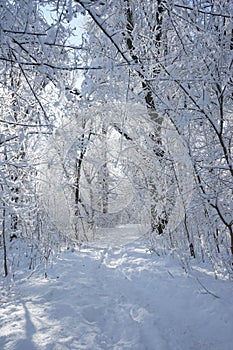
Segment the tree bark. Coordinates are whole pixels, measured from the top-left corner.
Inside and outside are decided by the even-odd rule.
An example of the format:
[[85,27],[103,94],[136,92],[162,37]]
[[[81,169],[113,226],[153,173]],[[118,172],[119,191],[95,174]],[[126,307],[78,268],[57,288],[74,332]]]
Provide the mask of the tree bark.
[[[140,60],[135,51],[136,51],[133,42],[133,37],[134,23],[133,14],[130,5],[130,0],[125,0],[127,5],[126,12],[126,25],[127,37],[126,41],[129,52],[131,57],[135,64],[138,64],[140,68],[137,72],[142,82],[141,82],[145,95],[145,100],[149,117],[154,124],[154,131],[149,135],[154,144],[154,148],[153,150],[156,156],[161,160],[163,156],[163,153],[160,146],[162,145],[161,134],[161,127],[163,120],[163,118],[159,116],[156,110],[156,104],[154,99],[153,92],[148,82],[145,78],[144,74],[145,70],[143,64]],[[158,197],[157,186],[152,175],[149,180],[150,185],[151,203],[151,228],[152,232],[156,231],[158,234],[162,234],[167,225],[168,219],[166,211],[163,212],[161,217],[158,217],[157,208]],[[160,49],[162,37],[162,29],[164,6],[163,8],[162,0],[158,0],[158,5],[156,15],[156,24],[153,28],[154,33],[156,29],[155,39],[157,51],[157,55],[161,54],[160,53]],[[153,69],[153,78],[161,72],[157,69]]]
[[3,214],[2,229],[3,245],[3,262],[4,272],[5,278],[8,274],[7,258],[7,254],[6,239],[6,234],[5,230],[6,224],[5,226],[6,214],[5,204],[3,201]]

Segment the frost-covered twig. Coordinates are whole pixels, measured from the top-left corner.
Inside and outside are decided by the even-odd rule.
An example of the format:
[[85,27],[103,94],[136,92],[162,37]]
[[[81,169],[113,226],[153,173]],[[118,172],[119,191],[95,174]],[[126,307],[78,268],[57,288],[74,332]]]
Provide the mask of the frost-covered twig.
[[195,279],[198,281],[198,282],[207,293],[213,296],[214,296],[214,297],[219,299],[220,297],[208,290],[198,278]]

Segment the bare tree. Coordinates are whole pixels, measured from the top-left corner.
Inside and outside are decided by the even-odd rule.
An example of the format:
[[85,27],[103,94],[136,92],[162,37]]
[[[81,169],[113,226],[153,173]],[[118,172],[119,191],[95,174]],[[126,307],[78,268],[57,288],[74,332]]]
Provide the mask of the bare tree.
[[[232,143],[232,106],[232,9],[230,1],[199,1],[186,4],[182,1],[173,2],[169,1],[122,1],[108,4],[104,1],[87,1],[77,0],[80,10],[84,8],[90,19],[88,43],[87,47],[93,67],[98,68],[98,72],[89,70],[86,74],[87,79],[84,83],[84,92],[95,99],[137,101],[147,106],[149,117],[153,125],[148,143],[154,151],[154,157],[160,157],[162,163],[166,159],[161,146],[161,124],[167,120],[171,121],[177,132],[186,144],[192,164],[196,180],[196,185],[193,206],[198,200],[200,216],[203,220],[200,231],[205,232],[208,224],[208,240],[204,239],[204,250],[208,251],[211,245],[216,243],[216,231],[219,238],[217,251],[228,252],[232,255]],[[187,211],[186,232],[194,232],[187,235],[188,243],[195,249],[200,245],[200,232],[195,230],[195,224],[192,219],[194,212],[191,205]],[[166,225],[166,215],[160,227],[162,232]],[[211,228],[211,220],[214,216],[215,225]],[[155,186],[152,190],[155,194],[155,202],[157,195]],[[219,246],[220,236],[223,244]],[[209,217],[209,224],[204,217]],[[156,217],[156,208],[153,216]]]

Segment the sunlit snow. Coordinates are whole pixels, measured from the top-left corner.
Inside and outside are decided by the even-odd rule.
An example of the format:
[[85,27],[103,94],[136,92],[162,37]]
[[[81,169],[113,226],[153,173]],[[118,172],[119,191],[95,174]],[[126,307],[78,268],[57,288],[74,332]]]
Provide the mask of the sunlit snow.
[[[64,250],[48,271],[48,279],[43,279],[41,271],[35,272],[29,279],[17,280],[10,293],[1,292],[0,326],[0,350],[103,350],[107,349],[122,350],[130,349],[135,350],[230,350],[233,339],[233,327],[232,282],[216,279],[209,273],[207,264],[199,267],[193,266],[189,274],[184,271],[182,265],[172,258],[149,253],[141,239],[125,246],[119,244],[111,249],[108,241],[105,242],[105,247],[89,246]],[[133,237],[133,226],[127,227],[121,226],[110,232],[109,237],[118,236],[128,233]]]

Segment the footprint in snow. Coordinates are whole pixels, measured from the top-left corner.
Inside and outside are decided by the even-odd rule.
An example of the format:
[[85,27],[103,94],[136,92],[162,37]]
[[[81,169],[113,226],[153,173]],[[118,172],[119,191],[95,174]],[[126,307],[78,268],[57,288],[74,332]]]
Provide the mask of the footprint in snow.
[[82,311],[82,314],[85,320],[89,323],[97,323],[104,319],[104,310],[106,310],[102,307],[88,306],[86,307],[84,307]]

